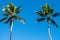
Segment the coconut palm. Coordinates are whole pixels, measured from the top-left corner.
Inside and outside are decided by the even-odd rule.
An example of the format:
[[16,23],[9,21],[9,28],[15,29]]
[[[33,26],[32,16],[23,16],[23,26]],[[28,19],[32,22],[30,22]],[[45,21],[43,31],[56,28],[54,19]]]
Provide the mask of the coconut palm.
[[1,15],[5,17],[1,19],[0,22],[4,21],[5,24],[9,22],[10,22],[10,40],[12,40],[12,31],[14,20],[18,20],[24,24],[25,23],[25,19],[18,16],[17,17],[17,13],[18,15],[21,10],[21,4],[20,6],[16,8],[16,6],[11,3],[7,3],[9,4],[5,7],[3,7],[3,9],[4,13],[0,14]]
[[54,9],[47,4],[44,6],[42,6],[43,11],[37,11],[37,14],[41,16],[43,18],[38,18],[36,21],[36,22],[40,22],[46,20],[47,20],[48,26],[48,35],[50,39],[51,40],[52,40],[52,37],[50,33],[50,22],[53,22],[51,23],[57,27],[59,26],[56,24],[56,22],[50,17],[56,17],[60,15],[60,13],[53,13]]

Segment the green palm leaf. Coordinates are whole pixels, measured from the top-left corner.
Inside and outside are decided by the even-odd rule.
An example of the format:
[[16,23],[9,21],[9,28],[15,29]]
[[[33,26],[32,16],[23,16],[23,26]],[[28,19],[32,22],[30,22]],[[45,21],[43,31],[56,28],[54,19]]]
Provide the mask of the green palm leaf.
[[48,15],[53,13],[53,11],[54,11],[52,7],[51,9],[47,3],[45,6],[42,6],[43,11],[47,14],[48,14]]
[[12,12],[15,12],[16,7],[11,3],[9,3],[8,6],[8,10]]
[[7,7],[3,7],[3,11],[8,12],[6,13],[10,13],[10,12]]
[[45,18],[39,18],[35,21],[38,22],[40,22],[45,20]]
[[60,13],[55,13],[51,16],[55,17],[60,16]]
[[11,17],[4,22],[7,23],[13,18]]
[[51,14],[53,13],[54,9],[53,8],[49,8],[48,12]]
[[9,14],[2,14],[5,16],[9,16]]
[[19,13],[20,12],[22,8],[21,9],[21,4],[17,9],[16,7],[15,13]]
[[5,16],[9,16],[9,14],[0,14],[1,15]]
[[47,4],[44,6],[42,6],[43,12],[44,10],[47,14],[48,13],[49,7],[49,5]]
[[41,16],[45,16],[45,15],[42,11],[38,11],[37,14]]
[[51,19],[52,24],[56,26],[57,28],[58,26],[55,21]]
[[17,20],[21,20],[19,21],[22,22],[24,25],[26,21],[25,20],[25,19],[17,16],[13,17]]
[[7,19],[7,17],[3,18],[0,20],[0,22],[1,22]]

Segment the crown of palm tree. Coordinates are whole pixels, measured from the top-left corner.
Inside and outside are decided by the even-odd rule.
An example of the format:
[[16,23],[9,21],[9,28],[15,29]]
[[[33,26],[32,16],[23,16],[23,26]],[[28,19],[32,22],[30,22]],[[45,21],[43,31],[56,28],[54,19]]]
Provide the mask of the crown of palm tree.
[[6,6],[8,7],[3,7],[3,11],[6,13],[0,14],[1,15],[3,15],[5,17],[1,19],[0,22],[5,21],[5,23],[8,23],[10,20],[10,26],[14,20],[19,20],[23,23],[25,23],[25,22],[24,18],[22,18],[16,15],[21,11],[21,6],[20,6],[16,8],[16,6],[11,3],[10,3]]
[[56,25],[57,28],[58,26],[54,20],[49,17],[51,16],[56,17],[60,15],[60,13],[53,13],[54,9],[52,8],[47,4],[44,6],[42,6],[43,11],[37,11],[37,14],[43,17],[44,18],[39,18],[38,17],[37,22],[45,21],[43,20],[47,19],[47,21],[51,21],[54,25]]
[[47,4],[46,5],[42,7],[42,8],[45,13],[45,14],[50,15],[53,13],[53,8],[49,8],[51,7]]

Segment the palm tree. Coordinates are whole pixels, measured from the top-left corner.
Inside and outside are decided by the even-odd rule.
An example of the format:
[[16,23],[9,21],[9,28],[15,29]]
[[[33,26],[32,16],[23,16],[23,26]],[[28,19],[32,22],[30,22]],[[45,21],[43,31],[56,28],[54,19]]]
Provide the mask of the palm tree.
[[60,13],[53,13],[54,9],[47,4],[44,6],[42,6],[43,11],[37,11],[37,14],[41,16],[42,16],[42,18],[38,18],[36,21],[36,22],[40,22],[46,20],[47,20],[48,26],[48,35],[50,39],[51,40],[52,40],[52,37],[50,33],[50,22],[53,22],[51,23],[57,27],[58,27],[58,26],[55,21],[51,18],[51,16],[54,17],[56,17],[60,15]]
[[1,15],[3,15],[5,17],[1,19],[0,22],[5,21],[4,23],[6,24],[6,23],[10,22],[10,40],[12,40],[12,31],[14,20],[19,20],[24,24],[25,23],[25,19],[18,16],[17,15],[21,10],[21,6],[20,6],[16,8],[15,5],[11,4],[13,3],[8,3],[7,7],[3,7],[3,9],[4,13],[0,14]]

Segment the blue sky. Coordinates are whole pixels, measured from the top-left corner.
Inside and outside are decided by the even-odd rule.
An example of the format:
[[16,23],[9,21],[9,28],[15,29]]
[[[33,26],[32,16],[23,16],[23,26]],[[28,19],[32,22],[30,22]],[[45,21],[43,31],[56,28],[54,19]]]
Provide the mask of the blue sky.
[[[14,22],[13,31],[12,39],[15,40],[49,40],[48,33],[48,28],[47,30],[48,26],[46,21],[44,21],[40,23],[35,23],[36,19],[40,17],[40,16],[36,14],[36,11],[42,10],[41,6],[46,4],[47,2],[50,6],[54,6],[54,12],[60,12],[60,0],[10,0],[12,1],[8,0],[0,0],[0,13],[3,12],[2,9],[2,7],[7,5],[10,1],[11,2],[17,6],[18,7],[20,5],[22,5],[22,10],[18,16],[20,16],[24,18],[25,18],[26,22],[26,24],[21,24],[23,23],[19,22],[19,20]],[[4,24],[4,22],[1,22],[0,25],[0,40],[9,40],[10,33],[9,35],[10,31],[9,33],[10,30],[9,27],[9,24]],[[60,17],[58,16],[59,17],[53,18],[59,26],[59,28],[56,28],[54,25],[50,24],[51,25],[50,29],[51,27],[51,33],[53,40],[60,40],[60,36],[59,38],[60,34],[60,22],[59,24]],[[4,16],[0,16],[0,18],[2,17]]]

